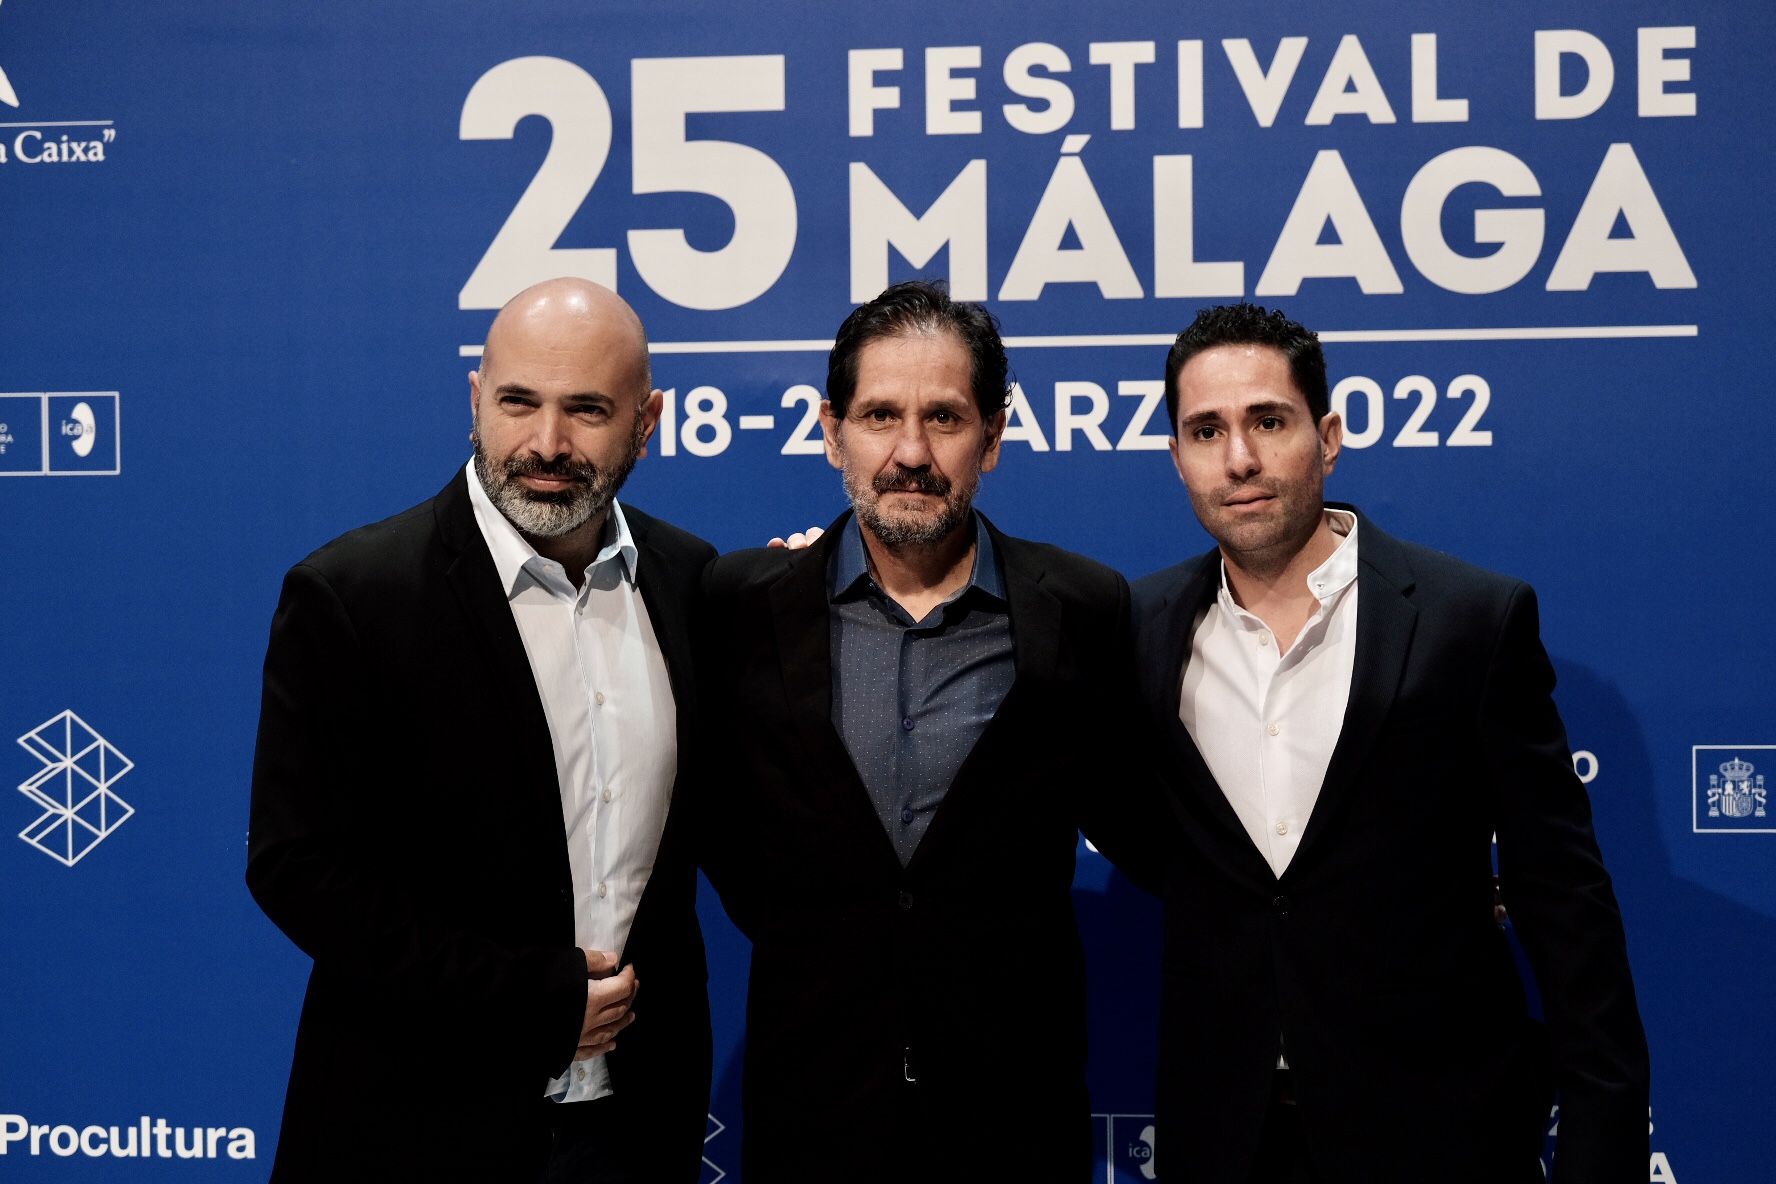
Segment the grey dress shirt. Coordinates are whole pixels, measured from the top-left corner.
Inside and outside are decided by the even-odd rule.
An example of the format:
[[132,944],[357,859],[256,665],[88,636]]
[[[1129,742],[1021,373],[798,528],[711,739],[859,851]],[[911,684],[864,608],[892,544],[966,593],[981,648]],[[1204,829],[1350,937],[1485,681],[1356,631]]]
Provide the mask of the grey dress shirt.
[[829,559],[828,577],[832,658],[832,717],[903,866],[910,861],[958,771],[1009,690],[1014,678],[1012,627],[998,563],[989,534],[975,514],[975,560],[969,583],[917,622],[879,587],[868,570],[860,527],[853,516]]

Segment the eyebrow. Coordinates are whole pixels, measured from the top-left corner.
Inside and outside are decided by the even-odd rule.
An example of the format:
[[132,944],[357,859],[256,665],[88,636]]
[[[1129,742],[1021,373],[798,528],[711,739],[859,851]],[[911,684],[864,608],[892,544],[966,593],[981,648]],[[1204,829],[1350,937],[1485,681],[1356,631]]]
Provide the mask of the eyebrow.
[[[539,391],[517,382],[507,382],[499,385],[494,392],[499,395],[537,396]],[[592,391],[576,392],[563,396],[564,401],[595,401],[616,402],[613,397],[601,391]]]
[[[973,399],[963,395],[938,395],[931,397],[923,410],[927,412],[938,410],[948,410],[954,412],[959,409],[966,410],[975,406]],[[901,409],[885,396],[857,394],[853,398],[847,410],[847,415],[882,407],[897,411]]]
[[[1245,405],[1239,409],[1239,414],[1248,417],[1257,415],[1276,414],[1286,414],[1293,410],[1290,403],[1280,400],[1266,400]],[[1180,425],[1186,427],[1222,421],[1223,416],[1219,410],[1210,409],[1187,416],[1180,420]]]

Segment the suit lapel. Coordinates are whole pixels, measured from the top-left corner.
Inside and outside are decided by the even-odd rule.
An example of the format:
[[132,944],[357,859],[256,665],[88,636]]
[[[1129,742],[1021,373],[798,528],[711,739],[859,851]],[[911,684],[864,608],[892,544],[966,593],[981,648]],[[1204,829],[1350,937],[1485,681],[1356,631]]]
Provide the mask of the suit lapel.
[[651,539],[648,519],[625,505],[625,514],[638,551],[637,585],[665,663],[674,697],[680,748],[692,729],[697,705],[689,633],[691,623],[688,619],[684,598],[666,586],[670,578],[669,559]]
[[[677,777],[655,861],[655,874],[675,864],[692,809],[684,806],[681,794],[697,785],[697,779],[684,775],[695,759],[691,745],[696,732],[698,703],[686,596],[679,594],[675,579],[693,582],[695,574],[673,572],[670,557],[651,539],[650,519],[627,505],[623,510],[637,548],[636,583],[665,664],[674,700]],[[653,913],[647,908],[648,892],[645,887],[629,940],[633,950],[637,931],[645,935],[650,930],[641,923]]]
[[1367,519],[1360,518],[1358,541],[1359,564],[1357,633],[1350,694],[1341,730],[1306,830],[1287,871],[1298,869],[1318,845],[1344,803],[1360,788],[1357,776],[1396,697],[1412,644],[1418,614],[1410,599],[1415,579],[1403,552],[1390,537],[1377,530]]
[[1012,685],[956,773],[908,866],[909,873],[926,860],[928,851],[944,849],[944,834],[955,826],[954,818],[964,809],[984,771],[1003,767],[998,753],[1006,743],[1027,743],[1030,732],[1022,719],[1062,679],[1061,662],[1062,613],[1060,603],[1043,584],[1044,571],[1037,551],[1022,540],[1004,536],[982,516],[999,560],[1012,627],[1014,674]]
[[1152,643],[1157,664],[1147,663],[1147,696],[1155,710],[1157,724],[1168,739],[1171,752],[1177,760],[1184,792],[1219,828],[1248,872],[1274,878],[1179,716],[1184,674],[1191,653],[1195,624],[1202,613],[1214,604],[1220,585],[1219,551],[1212,551],[1195,561],[1158,610]]
[[516,775],[512,781],[527,788],[560,839],[552,848],[561,862],[562,878],[567,878],[565,829],[560,806],[560,789],[551,737],[532,669],[497,570],[474,516],[464,473],[460,472],[434,501],[435,518],[444,544],[454,555],[445,575],[474,635],[480,639],[490,704],[505,718],[506,753]]
[[809,779],[819,792],[834,793],[854,825],[874,835],[878,854],[898,869],[899,861],[891,840],[882,827],[869,794],[832,720],[832,660],[830,608],[827,583],[828,561],[848,521],[848,513],[834,522],[814,546],[787,556],[788,570],[768,589],[775,646],[790,711],[801,736],[805,755],[824,772]]

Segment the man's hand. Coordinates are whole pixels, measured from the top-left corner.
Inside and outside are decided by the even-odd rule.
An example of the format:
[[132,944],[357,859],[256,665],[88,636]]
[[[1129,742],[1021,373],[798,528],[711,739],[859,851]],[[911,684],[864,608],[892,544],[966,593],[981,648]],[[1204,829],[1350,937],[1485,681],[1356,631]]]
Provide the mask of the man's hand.
[[616,974],[617,954],[598,951],[584,951],[589,975],[588,996],[579,1044],[573,1059],[584,1060],[603,1055],[614,1049],[616,1036],[635,1021],[635,1017],[631,1010],[639,985],[631,965]]
[[825,533],[821,527],[811,526],[804,532],[797,532],[790,535],[787,540],[781,537],[773,537],[766,545],[771,548],[803,549],[815,543]]

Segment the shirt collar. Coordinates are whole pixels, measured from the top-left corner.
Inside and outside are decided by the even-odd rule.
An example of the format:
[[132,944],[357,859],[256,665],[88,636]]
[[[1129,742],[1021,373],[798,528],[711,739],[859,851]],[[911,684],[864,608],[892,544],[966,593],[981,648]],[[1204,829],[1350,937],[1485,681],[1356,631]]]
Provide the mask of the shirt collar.
[[[1324,512],[1326,524],[1342,538],[1333,553],[1305,577],[1308,587],[1323,605],[1356,580],[1358,572],[1358,518],[1352,511],[1327,507]],[[1236,607],[1227,579],[1225,559],[1220,562],[1221,582],[1218,598],[1228,608]]]
[[[872,585],[860,525],[854,513],[844,527],[829,564],[828,579],[829,600],[836,603],[863,595]],[[974,558],[969,582],[945,602],[955,601],[972,589],[1001,603],[1005,600],[1002,576],[991,537],[980,516],[970,511],[975,533]]]
[[[495,505],[485,490],[471,459],[466,468],[470,497],[477,523],[493,559],[506,595],[510,598],[519,590],[527,568],[552,562],[542,557]],[[616,560],[623,578],[632,584],[636,579],[639,553],[620,505],[614,498],[610,505],[599,552],[585,570],[588,575],[600,565]]]

